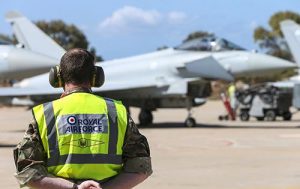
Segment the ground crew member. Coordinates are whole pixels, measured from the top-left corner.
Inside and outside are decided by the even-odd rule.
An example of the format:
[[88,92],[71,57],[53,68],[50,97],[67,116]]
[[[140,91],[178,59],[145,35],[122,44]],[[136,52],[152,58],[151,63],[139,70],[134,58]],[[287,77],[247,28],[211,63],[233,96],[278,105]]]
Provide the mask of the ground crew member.
[[230,105],[234,113],[236,112],[237,106],[235,94],[236,88],[234,83],[230,83],[228,89],[228,94],[230,102]]
[[103,98],[92,94],[91,87],[103,85],[104,77],[102,68],[94,66],[94,56],[88,51],[81,49],[72,49],[64,54],[58,67],[53,68],[50,72],[50,83],[56,87],[62,86],[65,90],[60,99],[54,101],[39,105],[33,108],[33,113],[34,121],[30,123],[23,139],[14,150],[14,157],[17,171],[15,175],[21,186],[28,186],[33,188],[50,189],[69,189],[73,188],[86,189],[113,189],[118,188],[123,189],[132,188],[146,179],[152,172],[149,146],[146,138],[140,134],[136,126],[132,120],[128,115],[124,106],[119,101]]

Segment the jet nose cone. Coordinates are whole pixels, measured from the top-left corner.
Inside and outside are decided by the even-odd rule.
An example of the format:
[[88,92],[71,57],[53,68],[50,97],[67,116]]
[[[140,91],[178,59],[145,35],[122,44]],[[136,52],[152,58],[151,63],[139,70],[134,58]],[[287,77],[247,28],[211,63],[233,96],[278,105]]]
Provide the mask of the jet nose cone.
[[289,69],[297,68],[296,64],[289,61],[285,60],[279,58],[264,54],[250,52],[244,51],[236,51],[234,52],[227,52],[221,53],[216,57],[219,62],[224,66],[224,68],[231,72],[235,77],[242,76],[258,77],[262,77],[268,75],[270,75]]
[[248,56],[248,60],[249,68],[253,71],[257,71],[258,73],[265,74],[272,73],[289,69],[297,68],[297,65],[289,61],[275,57],[269,55],[253,53],[250,53]]

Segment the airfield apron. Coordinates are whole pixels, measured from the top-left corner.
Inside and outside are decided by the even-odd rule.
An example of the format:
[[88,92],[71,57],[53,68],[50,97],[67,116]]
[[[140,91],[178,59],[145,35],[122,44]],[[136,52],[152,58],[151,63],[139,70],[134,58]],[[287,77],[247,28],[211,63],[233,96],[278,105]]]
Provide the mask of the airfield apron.
[[122,160],[122,148],[127,125],[127,116],[126,109],[120,102],[109,99],[105,99],[88,93],[74,93],[52,102],[39,105],[33,108],[33,115],[36,120],[44,148],[47,153],[47,166],[48,172],[58,177],[69,179],[91,179],[100,181],[116,175],[121,171],[123,165]]

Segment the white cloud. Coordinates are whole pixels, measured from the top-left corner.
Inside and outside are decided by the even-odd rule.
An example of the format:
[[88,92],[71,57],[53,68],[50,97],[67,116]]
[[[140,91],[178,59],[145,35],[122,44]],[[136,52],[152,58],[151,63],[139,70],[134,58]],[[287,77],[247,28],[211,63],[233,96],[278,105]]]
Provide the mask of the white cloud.
[[168,13],[167,17],[169,22],[174,24],[178,23],[182,23],[187,17],[187,15],[183,12],[174,11],[169,13]]
[[104,19],[99,25],[99,30],[107,32],[118,32],[131,31],[138,30],[149,29],[149,27],[154,27],[163,24],[176,24],[181,23],[187,17],[185,13],[176,11],[169,12],[164,14],[156,10],[147,10],[131,6],[125,6],[113,12],[111,16]]
[[138,8],[130,6],[126,6],[116,11],[109,17],[100,23],[100,27],[103,29],[122,29],[136,25],[147,26],[153,26],[159,23],[161,20],[162,15],[159,12],[155,10],[145,10]]

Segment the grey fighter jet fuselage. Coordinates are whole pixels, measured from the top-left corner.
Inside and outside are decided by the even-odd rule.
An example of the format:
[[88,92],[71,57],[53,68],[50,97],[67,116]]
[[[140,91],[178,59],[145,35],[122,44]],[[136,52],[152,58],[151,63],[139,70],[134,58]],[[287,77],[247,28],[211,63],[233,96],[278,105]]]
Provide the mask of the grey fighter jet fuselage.
[[0,45],[0,79],[12,79],[12,80],[25,78],[40,74],[49,71],[49,68],[57,64],[58,59],[52,58],[46,55],[41,54],[37,53],[17,47],[13,45]]

